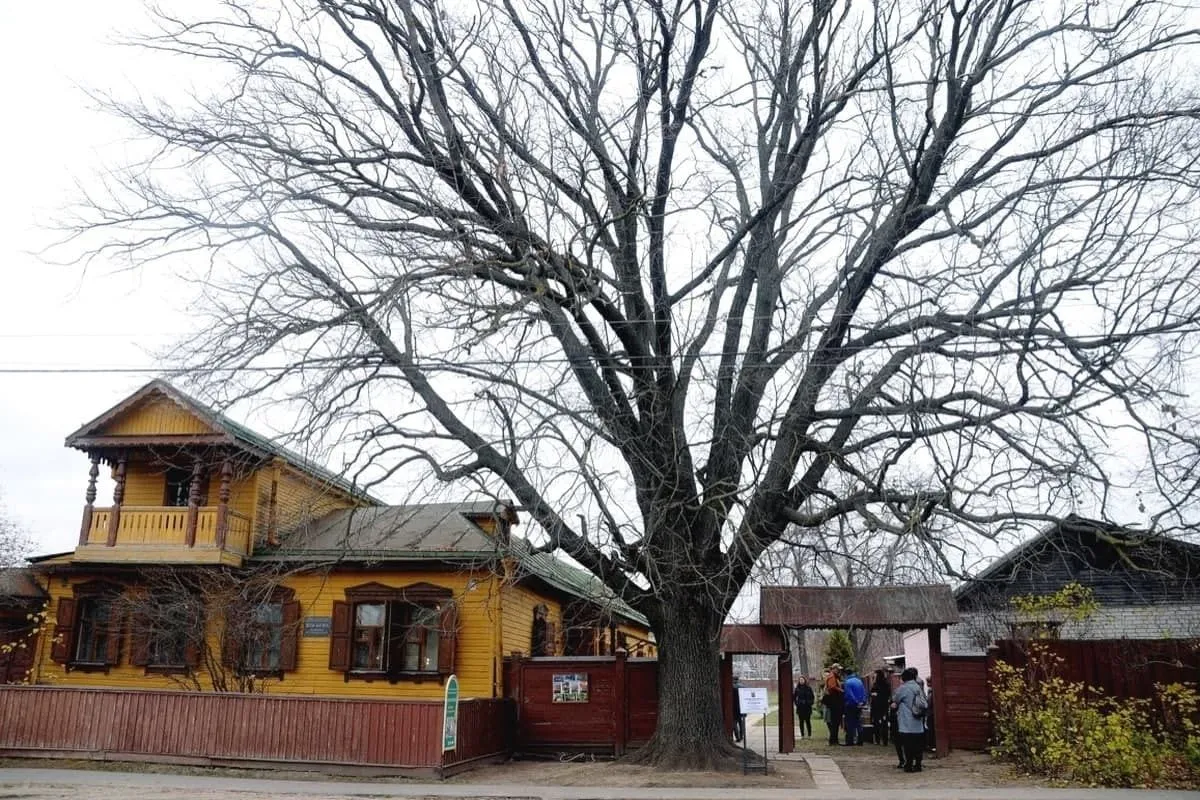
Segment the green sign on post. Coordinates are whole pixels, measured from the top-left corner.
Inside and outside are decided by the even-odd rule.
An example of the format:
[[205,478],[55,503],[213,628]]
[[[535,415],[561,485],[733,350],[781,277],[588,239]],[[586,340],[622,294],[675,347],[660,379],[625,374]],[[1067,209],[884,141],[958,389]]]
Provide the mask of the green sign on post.
[[447,680],[445,688],[444,714],[443,721],[443,752],[456,749],[459,690],[457,677],[451,673]]

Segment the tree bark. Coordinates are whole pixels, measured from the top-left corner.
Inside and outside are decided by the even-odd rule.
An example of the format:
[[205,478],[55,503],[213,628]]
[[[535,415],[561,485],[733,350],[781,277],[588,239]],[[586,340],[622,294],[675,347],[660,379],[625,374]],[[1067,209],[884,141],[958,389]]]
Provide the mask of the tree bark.
[[724,612],[685,598],[664,598],[660,609],[661,623],[655,626],[658,649],[658,717],[656,730],[650,741],[628,758],[630,762],[652,764],[662,769],[685,770],[716,770],[737,768],[739,751],[732,743],[729,731],[724,730],[719,682],[720,635]]

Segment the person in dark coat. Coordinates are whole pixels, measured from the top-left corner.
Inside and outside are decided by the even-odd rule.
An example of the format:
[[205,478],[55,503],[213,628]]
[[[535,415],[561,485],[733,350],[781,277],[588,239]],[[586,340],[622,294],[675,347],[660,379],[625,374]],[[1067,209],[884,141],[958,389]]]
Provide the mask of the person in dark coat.
[[889,740],[889,725],[888,714],[891,701],[891,687],[890,682],[884,670],[876,670],[870,693],[870,710],[873,742],[877,744],[887,745]]
[[808,683],[807,677],[802,675],[794,689],[793,699],[796,712],[798,735],[802,737],[806,736],[813,737],[811,719],[815,698],[814,690]]
[[745,715],[741,712],[739,691],[740,683],[740,676],[734,675],[732,681],[732,711],[733,733],[734,741],[741,742],[745,739]]

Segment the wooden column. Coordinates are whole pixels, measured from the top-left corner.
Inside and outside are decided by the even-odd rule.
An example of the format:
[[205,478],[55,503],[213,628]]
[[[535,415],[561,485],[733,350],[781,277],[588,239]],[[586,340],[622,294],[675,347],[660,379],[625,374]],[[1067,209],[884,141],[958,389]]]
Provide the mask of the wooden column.
[[217,511],[216,534],[216,547],[223,549],[225,545],[228,526],[228,517],[229,511],[228,506],[231,494],[231,484],[233,472],[231,459],[227,457],[223,460],[220,476],[219,502]]
[[185,540],[188,547],[193,547],[195,543],[201,494],[201,484],[203,473],[203,462],[198,455],[193,462],[189,487],[188,512]]
[[732,653],[723,653],[720,669],[720,692],[724,725],[724,732],[727,737],[731,737],[733,729],[733,716],[732,712],[733,694],[732,677],[733,673],[732,662]]
[[941,639],[941,628],[931,626],[928,631],[930,654],[930,674],[928,682],[933,692],[933,704],[935,735],[935,744],[938,759],[947,756],[950,750],[945,683],[945,672],[942,658]]
[[791,653],[784,653],[779,655],[777,672],[778,676],[778,743],[779,753],[785,754],[794,752],[795,739],[792,670]]
[[615,654],[614,673],[614,709],[613,713],[614,737],[614,755],[619,758],[625,754],[629,713],[626,680],[626,666],[627,652],[623,649],[617,649]]
[[86,545],[89,535],[93,517],[94,504],[97,494],[97,481],[99,473],[100,456],[94,453],[91,457],[91,464],[88,474],[89,478],[85,495],[85,506],[81,526],[79,541],[80,546]]
[[107,546],[114,546],[116,542],[125,490],[125,485],[127,465],[127,454],[121,453],[115,469],[114,504],[110,514],[109,527],[106,543]]

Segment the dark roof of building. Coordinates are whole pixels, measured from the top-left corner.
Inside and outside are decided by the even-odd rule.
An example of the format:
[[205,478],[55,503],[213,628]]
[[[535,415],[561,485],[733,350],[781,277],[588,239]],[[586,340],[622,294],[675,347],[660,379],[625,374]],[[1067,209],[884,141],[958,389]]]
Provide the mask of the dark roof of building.
[[774,586],[763,587],[760,594],[760,622],[764,624],[813,629],[853,628],[895,629],[899,630],[949,625],[959,621],[959,614],[950,587],[946,585],[919,585],[915,586],[888,586],[855,588]]
[[266,456],[278,457],[324,482],[366,502],[380,504],[377,499],[341,476],[235,421],[162,379],[154,379],[116,405],[82,426],[66,438],[66,445],[86,449],[88,438],[98,429],[151,395],[160,394],[199,418],[229,438],[229,444],[237,444]]
[[513,536],[506,542],[486,532],[475,520],[509,512],[506,504],[486,501],[373,507],[339,510],[282,535],[280,545],[256,550],[254,561],[313,561],[332,562],[423,561],[485,566],[507,557],[516,560],[519,578],[535,578],[569,595],[583,599],[627,619],[648,626],[646,618],[620,599],[591,573],[569,564],[550,553],[538,552],[524,540]]
[[11,568],[0,568],[0,600],[42,600],[46,598],[46,593],[35,579],[33,571],[27,568],[13,567]]
[[1069,515],[996,560],[980,573],[957,588],[955,596],[961,610],[989,607],[1015,596],[1053,593],[1067,583],[1076,582],[1091,589],[1098,602],[1145,604],[1193,599],[1200,590],[1200,545],[1174,538],[1111,523]]
[[282,535],[280,546],[264,549],[255,557],[272,560],[310,560],[314,557],[347,561],[382,560],[399,557],[405,560],[443,560],[447,558],[495,558],[502,553],[502,543],[484,531],[474,520],[497,513],[501,507],[492,502],[466,502],[371,507],[337,510]]

